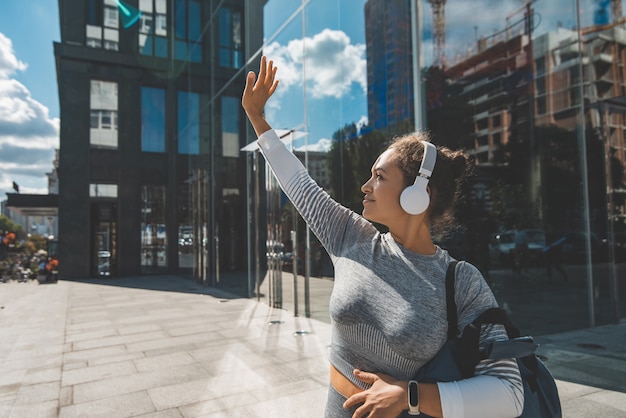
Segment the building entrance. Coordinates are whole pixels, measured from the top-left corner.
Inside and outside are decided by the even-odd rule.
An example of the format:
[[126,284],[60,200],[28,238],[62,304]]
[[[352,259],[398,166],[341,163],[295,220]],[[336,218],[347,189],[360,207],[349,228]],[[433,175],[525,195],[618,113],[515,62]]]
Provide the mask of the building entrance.
[[116,276],[117,256],[116,252],[117,234],[117,204],[108,202],[94,202],[91,208],[91,223],[92,233],[90,270],[93,277],[103,277]]

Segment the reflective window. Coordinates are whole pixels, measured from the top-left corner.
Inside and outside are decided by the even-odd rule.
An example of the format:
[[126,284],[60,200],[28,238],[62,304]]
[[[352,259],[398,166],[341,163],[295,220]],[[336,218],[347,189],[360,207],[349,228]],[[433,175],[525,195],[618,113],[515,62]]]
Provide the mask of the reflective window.
[[165,152],[165,90],[160,88],[142,87],[142,94],[141,98],[142,102],[141,139],[141,147],[142,151],[151,152]]
[[219,62],[221,67],[240,68],[243,62],[242,29],[242,23],[241,12],[227,7],[221,7],[219,14]]
[[119,13],[118,6],[115,0],[88,0],[87,8],[86,42],[87,46],[95,48],[102,48],[110,50],[119,50]]
[[[541,334],[610,321],[618,313],[617,276],[626,259],[622,236],[626,235],[624,164],[626,156],[626,92],[621,64],[626,46],[620,8],[610,8],[620,2],[585,2],[578,31],[577,1],[497,2],[374,0],[321,0],[304,5],[286,0],[269,0],[264,7],[264,54],[278,63],[280,90],[269,102],[265,113],[272,125],[295,133],[291,147],[323,185],[314,162],[320,149],[326,156],[329,183],[324,186],[335,199],[359,213],[362,209],[360,188],[381,148],[391,137],[426,128],[436,144],[466,151],[473,162],[474,175],[464,191],[464,208],[457,214],[458,228],[453,234],[436,235],[437,243],[458,258],[473,262],[483,273],[500,304],[509,308],[512,318],[530,333]],[[293,248],[312,275],[334,274],[312,236],[306,234],[293,210],[279,196],[273,180],[266,181],[269,284],[281,278],[278,253]],[[538,321],[531,312],[540,305],[568,313],[550,321]],[[220,48],[228,47],[229,11],[220,11]],[[564,292],[581,307],[575,310],[557,302]],[[220,49],[221,66],[229,63],[228,51]],[[603,290],[590,291],[599,280],[607,280]],[[605,16],[601,23],[594,16]]]
[[115,184],[90,184],[90,189],[89,196],[93,198],[118,198],[118,186]]
[[167,5],[166,0],[139,0],[139,10],[141,13],[139,20],[139,50],[142,55],[149,55],[164,58],[168,58],[168,22]]
[[239,134],[239,116],[241,104],[241,98],[222,96],[222,152],[224,157],[240,157],[241,153],[240,149]]
[[178,154],[190,154],[197,155],[200,151],[199,137],[200,133],[199,115],[199,93],[186,92],[180,91],[178,95]]
[[165,186],[143,185],[141,195],[141,260],[141,269],[144,274],[152,273],[163,271],[167,266],[167,253],[166,214],[166,190]]
[[117,83],[96,80],[92,80],[90,94],[90,142],[93,147],[110,148],[117,148],[118,142],[118,124],[117,120],[118,114],[118,88]]
[[199,0],[175,0],[175,35],[174,52],[176,60],[187,60],[193,62],[202,62],[201,26],[202,10]]

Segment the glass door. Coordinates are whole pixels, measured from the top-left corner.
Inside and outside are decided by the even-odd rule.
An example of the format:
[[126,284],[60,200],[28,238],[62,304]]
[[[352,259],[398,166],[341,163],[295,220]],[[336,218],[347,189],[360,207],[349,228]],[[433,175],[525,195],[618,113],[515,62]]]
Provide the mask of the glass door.
[[115,203],[103,202],[97,202],[92,204],[91,216],[92,218],[92,252],[91,273],[93,277],[108,277],[116,275],[117,253],[116,255],[117,232],[117,206]]

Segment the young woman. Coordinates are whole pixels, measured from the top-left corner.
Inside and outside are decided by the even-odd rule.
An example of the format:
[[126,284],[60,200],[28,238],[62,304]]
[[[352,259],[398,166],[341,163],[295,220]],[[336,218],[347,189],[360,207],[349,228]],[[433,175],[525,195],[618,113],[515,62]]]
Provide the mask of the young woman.
[[[332,326],[330,381],[325,417],[394,417],[421,413],[436,417],[516,417],[522,413],[523,390],[518,368],[514,360],[484,361],[478,364],[475,377],[455,382],[431,384],[410,382],[420,368],[442,348],[447,338],[445,275],[448,264],[453,260],[447,252],[433,243],[430,228],[445,221],[453,211],[457,189],[468,163],[463,153],[431,146],[425,134],[414,134],[395,141],[374,162],[369,180],[362,186],[364,210],[361,216],[338,204],[316,184],[296,157],[286,149],[264,117],[263,108],[278,85],[274,63],[262,57],[258,79],[253,71],[248,74],[241,103],[258,137],[258,145],[285,192],[330,255],[335,269],[335,281],[330,303]],[[456,268],[456,300],[461,330],[486,309],[498,304],[477,267],[461,261]],[[411,214],[401,205],[401,193],[418,178],[425,149],[436,152],[436,162],[425,189],[431,201],[423,213]],[[481,331],[481,342],[508,338],[502,326],[489,326]],[[370,222],[377,222],[388,227],[389,233],[380,233]],[[409,385],[412,399],[409,406]]]

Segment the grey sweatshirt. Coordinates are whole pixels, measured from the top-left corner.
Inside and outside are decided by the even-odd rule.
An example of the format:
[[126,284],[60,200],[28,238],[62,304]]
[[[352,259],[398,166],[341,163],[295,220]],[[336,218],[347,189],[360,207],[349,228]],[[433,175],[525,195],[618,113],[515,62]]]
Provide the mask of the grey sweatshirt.
[[[410,380],[422,366],[440,350],[446,341],[447,327],[445,277],[447,266],[453,259],[446,251],[438,247],[434,255],[421,255],[408,250],[396,242],[389,233],[381,233],[366,219],[336,202],[315,183],[299,160],[285,148],[272,129],[260,136],[258,143],[282,188],[330,256],[335,268],[335,280],[330,302],[332,337],[330,361],[341,373],[364,390],[369,386],[353,377],[353,369],[388,374],[402,380]],[[486,309],[497,305],[495,298],[477,267],[461,261],[457,266],[455,287],[459,326],[461,330]],[[500,377],[512,391],[522,391],[521,379],[514,359],[479,363],[476,373]],[[481,343],[497,339],[508,339],[502,326],[491,326],[483,328]]]

